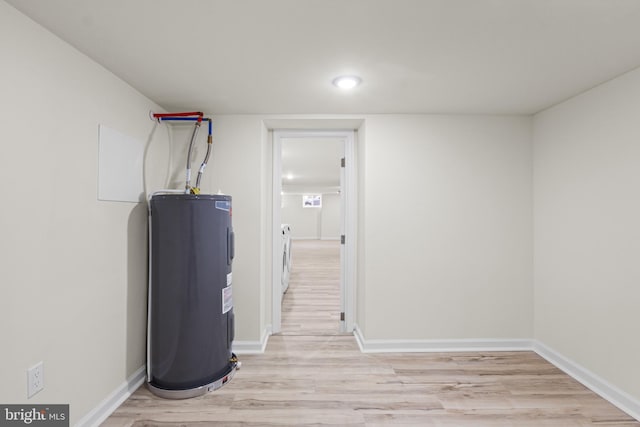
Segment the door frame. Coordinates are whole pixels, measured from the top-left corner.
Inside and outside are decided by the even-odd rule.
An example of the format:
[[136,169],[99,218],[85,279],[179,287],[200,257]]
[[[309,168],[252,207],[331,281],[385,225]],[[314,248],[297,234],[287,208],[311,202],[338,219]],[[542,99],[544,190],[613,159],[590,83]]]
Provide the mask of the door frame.
[[341,247],[341,270],[340,289],[341,309],[344,314],[344,320],[340,322],[340,332],[350,333],[354,331],[356,305],[355,300],[356,226],[356,210],[357,206],[356,187],[357,176],[356,171],[355,138],[355,131],[351,130],[274,130],[272,141],[273,146],[272,181],[272,280],[272,333],[279,333],[281,329],[282,288],[281,283],[282,277],[281,260],[281,222],[282,162],[282,138],[342,138],[344,142],[344,152],[345,166],[343,171],[345,179],[341,183],[342,205],[341,211],[343,228],[342,232],[345,237],[345,242]]

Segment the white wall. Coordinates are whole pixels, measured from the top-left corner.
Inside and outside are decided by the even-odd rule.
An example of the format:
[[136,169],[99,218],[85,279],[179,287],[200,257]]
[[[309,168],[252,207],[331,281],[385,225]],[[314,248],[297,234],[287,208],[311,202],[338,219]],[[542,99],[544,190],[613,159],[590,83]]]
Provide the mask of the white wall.
[[324,240],[335,240],[340,238],[340,216],[341,200],[339,194],[332,193],[323,194],[322,207],[320,214],[320,238]]
[[[357,319],[366,339],[529,338],[533,335],[531,119],[524,117],[415,115],[411,116],[375,115],[366,117],[358,138],[358,260]],[[215,129],[218,147],[212,180],[222,182],[213,186],[234,196],[234,226],[238,235],[238,250],[234,267],[234,283],[238,296],[235,305],[238,327],[237,340],[258,341],[268,326],[264,320],[271,303],[268,290],[270,278],[261,276],[260,259],[272,256],[264,244],[270,233],[271,215],[260,206],[267,190],[261,183],[271,180],[270,153],[259,146],[271,144],[264,131],[264,122],[279,116],[217,116]]]
[[204,192],[221,191],[232,196],[233,212],[233,225],[235,233],[235,256],[233,264],[234,310],[236,325],[236,341],[259,341],[265,326],[262,321],[266,307],[261,301],[269,296],[264,294],[264,288],[270,279],[265,270],[264,253],[267,246],[264,241],[268,236],[263,229],[272,223],[264,220],[269,206],[266,202],[271,196],[266,197],[265,192],[270,191],[270,187],[263,184],[263,175],[271,173],[264,170],[264,157],[271,154],[262,144],[264,127],[261,120],[253,116],[221,116],[214,116],[214,142],[213,155],[207,168],[206,185],[202,187]]
[[530,338],[532,333],[532,252],[530,119],[525,117],[461,116],[367,116],[365,152],[358,158],[366,164],[360,181],[363,200],[360,205],[359,233],[363,233],[358,250],[365,250],[365,259],[359,263],[358,276],[364,275],[365,281],[360,280],[358,293],[364,292],[364,307],[360,307],[359,324],[366,339]]
[[290,224],[293,239],[320,239],[320,228],[321,208],[304,208],[302,205],[302,195],[296,194],[283,194],[282,200],[281,220],[283,224]]
[[313,239],[332,240],[339,239],[340,235],[340,197],[336,194],[322,194],[322,208],[304,208],[302,205],[302,195],[298,194],[284,194],[282,197],[282,208],[281,215],[282,223],[291,225],[293,239]]
[[535,338],[551,348],[640,400],[640,335],[640,201],[638,197],[640,184],[640,70],[636,70],[536,115],[534,119],[535,293]]
[[366,321],[365,317],[366,297],[366,246],[365,233],[367,221],[367,213],[365,209],[366,203],[365,195],[368,187],[366,181],[366,133],[367,126],[365,121],[360,127],[356,135],[355,147],[355,151],[357,162],[356,168],[357,174],[357,213],[358,219],[356,227],[357,240],[356,251],[356,287],[355,291],[356,299],[355,315],[356,323],[360,327],[364,327]]
[[[3,59],[0,69],[0,180],[3,185],[3,207],[0,211],[0,246],[2,295],[0,299],[0,320],[2,340],[0,355],[0,403],[70,403],[72,424],[76,423],[145,363],[146,289],[146,206],[141,203],[97,201],[98,125],[103,124],[145,142],[153,126],[147,114],[159,108],[122,81],[6,4],[0,1],[0,54]],[[31,399],[27,400],[26,369],[39,361],[44,361],[45,389]],[[161,150],[166,141],[160,135],[157,148]]]

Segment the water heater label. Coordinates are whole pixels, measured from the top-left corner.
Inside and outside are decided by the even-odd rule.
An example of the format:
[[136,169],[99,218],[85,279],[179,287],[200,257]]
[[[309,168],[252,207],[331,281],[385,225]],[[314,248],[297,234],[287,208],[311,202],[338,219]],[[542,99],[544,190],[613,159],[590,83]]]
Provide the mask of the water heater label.
[[215,201],[215,208],[221,210],[229,212],[231,208],[231,202],[229,201]]
[[226,285],[229,286],[232,284],[232,273],[227,274],[227,280]]
[[231,310],[233,308],[232,291],[232,286],[228,286],[222,289],[222,314],[224,314]]

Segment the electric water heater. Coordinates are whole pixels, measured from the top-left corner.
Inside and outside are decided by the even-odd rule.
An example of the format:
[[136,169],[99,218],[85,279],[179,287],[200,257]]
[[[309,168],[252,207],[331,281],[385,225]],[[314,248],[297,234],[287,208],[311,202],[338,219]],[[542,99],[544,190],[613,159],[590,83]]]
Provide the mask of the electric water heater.
[[234,235],[232,227],[231,196],[191,194],[155,194],[150,199],[150,242],[147,353],[147,379],[149,389],[158,396],[177,399],[193,397],[219,388],[232,378],[238,362],[232,352],[234,329],[232,282],[232,262],[234,255]]

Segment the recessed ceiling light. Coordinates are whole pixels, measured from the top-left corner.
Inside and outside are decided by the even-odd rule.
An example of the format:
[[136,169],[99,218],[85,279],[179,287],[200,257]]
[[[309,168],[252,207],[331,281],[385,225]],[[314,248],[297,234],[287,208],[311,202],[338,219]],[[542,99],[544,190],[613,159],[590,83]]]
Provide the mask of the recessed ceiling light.
[[292,180],[293,179],[293,175],[290,173],[286,175],[286,177],[288,180]]
[[347,90],[352,89],[358,86],[362,81],[359,77],[355,76],[341,76],[333,79],[333,84],[338,88]]

